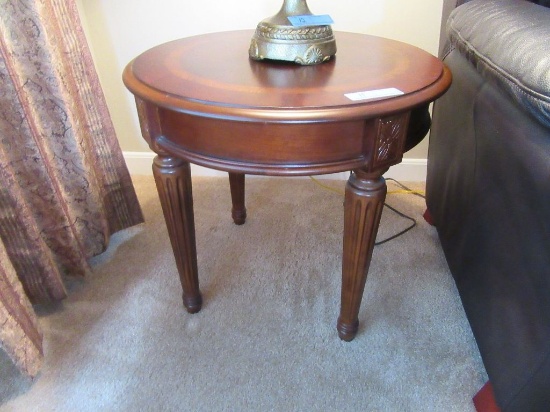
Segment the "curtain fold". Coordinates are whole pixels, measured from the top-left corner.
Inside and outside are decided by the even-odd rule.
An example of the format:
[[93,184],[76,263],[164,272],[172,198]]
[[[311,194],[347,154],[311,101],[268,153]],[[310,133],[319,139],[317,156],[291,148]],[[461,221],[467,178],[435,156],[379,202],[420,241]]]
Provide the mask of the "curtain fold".
[[17,277],[15,270],[11,264],[3,244],[0,243],[0,287],[0,331],[0,341],[7,353],[21,371],[29,376],[36,376],[42,364],[43,353],[42,348],[42,335],[36,317],[29,301],[25,295],[21,284]]
[[[63,282],[64,275],[79,276],[89,272],[88,259],[104,251],[112,233],[142,222],[143,218],[117,139],[81,25],[74,0],[0,0],[0,180],[0,245],[6,256],[0,260],[0,317],[4,312],[11,322],[1,323],[0,343],[24,373],[34,376],[38,369],[20,365],[40,364],[41,338],[32,310],[15,310],[13,302],[17,295],[20,302],[45,302],[63,299],[67,294]],[[20,359],[21,334],[37,348],[24,354],[31,359]],[[12,270],[17,276],[7,277]],[[3,333],[9,328],[12,333]]]

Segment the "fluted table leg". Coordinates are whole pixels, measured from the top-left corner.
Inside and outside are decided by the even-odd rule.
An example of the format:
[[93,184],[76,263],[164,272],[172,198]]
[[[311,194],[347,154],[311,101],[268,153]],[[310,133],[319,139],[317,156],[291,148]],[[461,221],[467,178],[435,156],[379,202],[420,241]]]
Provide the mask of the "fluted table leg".
[[346,187],[345,203],[343,253],[341,305],[341,309],[337,324],[338,335],[342,340],[349,341],[353,340],[358,330],[358,315],[376,237],[386,194],[386,185],[381,173],[368,173],[357,169],[350,177]]
[[183,303],[188,313],[195,313],[201,310],[202,298],[199,288],[196,247],[192,189],[190,166],[189,163],[174,157],[158,155],[154,160],[153,171],[160,199],[183,290]]

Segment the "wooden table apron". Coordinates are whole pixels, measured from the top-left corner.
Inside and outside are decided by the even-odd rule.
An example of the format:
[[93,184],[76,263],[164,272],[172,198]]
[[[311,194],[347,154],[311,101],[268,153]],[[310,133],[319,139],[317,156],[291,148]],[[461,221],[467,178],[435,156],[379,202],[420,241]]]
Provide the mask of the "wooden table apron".
[[[197,36],[174,41],[150,49],[129,63],[123,74],[124,84],[135,96],[143,136],[157,156],[154,161],[153,170],[183,290],[183,303],[189,313],[199,312],[202,302],[198,277],[191,179],[189,162],[228,172],[232,199],[232,216],[236,224],[243,224],[246,218],[245,197],[245,174],[285,176],[309,175],[353,171],[346,186],[345,200],[341,303],[337,329],[341,340],[353,340],[358,330],[358,315],[387,187],[382,175],[390,166],[401,162],[411,108],[434,100],[446,91],[451,81],[450,72],[438,59],[419,49],[403,43],[366,35],[339,32],[335,33],[338,49],[336,57],[327,63],[311,66],[254,61],[248,58],[247,51],[253,31],[236,31]],[[403,95],[379,100],[353,101],[344,94],[397,87]]]

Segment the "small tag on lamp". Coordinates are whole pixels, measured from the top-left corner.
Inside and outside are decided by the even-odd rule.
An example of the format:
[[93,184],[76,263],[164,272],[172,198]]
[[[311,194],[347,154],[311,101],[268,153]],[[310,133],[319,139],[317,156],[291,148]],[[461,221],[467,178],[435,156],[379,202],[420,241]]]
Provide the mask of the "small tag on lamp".
[[287,17],[291,24],[296,27],[307,26],[317,26],[330,25],[334,23],[333,19],[328,15],[300,15],[298,16],[289,16]]

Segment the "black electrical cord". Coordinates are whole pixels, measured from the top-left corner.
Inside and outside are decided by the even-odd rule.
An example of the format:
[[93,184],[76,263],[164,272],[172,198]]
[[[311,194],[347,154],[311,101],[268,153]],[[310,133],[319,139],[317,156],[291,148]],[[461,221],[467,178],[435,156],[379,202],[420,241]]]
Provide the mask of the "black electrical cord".
[[400,216],[412,222],[412,224],[403,230],[387,238],[377,242],[373,245],[377,246],[381,245],[398,237],[404,234],[414,228],[417,224],[416,220],[413,218],[404,214],[386,203],[384,203],[384,206]]
[[[403,230],[385,239],[375,242],[375,246],[381,245],[394,239],[406,233],[415,227],[417,223],[415,219],[403,213],[391,206],[384,202],[384,206],[386,207],[398,215],[412,222],[410,225]],[[400,182],[392,178],[387,178],[384,180],[393,182],[407,192],[423,198],[425,198],[425,196],[418,192],[411,189],[404,185]],[[325,189],[341,194],[341,191],[325,185],[321,183],[316,179],[311,176],[309,177],[317,184]]]
[[[375,242],[375,246],[381,245],[398,237],[404,234],[414,228],[417,224],[416,220],[410,216],[406,215],[393,207],[389,205],[385,202],[383,205],[398,215],[412,222],[413,223],[403,230],[387,238],[377,242]],[[392,181],[406,191],[423,198],[426,198],[423,195],[407,187],[398,181],[392,178],[386,178],[386,181]]]

